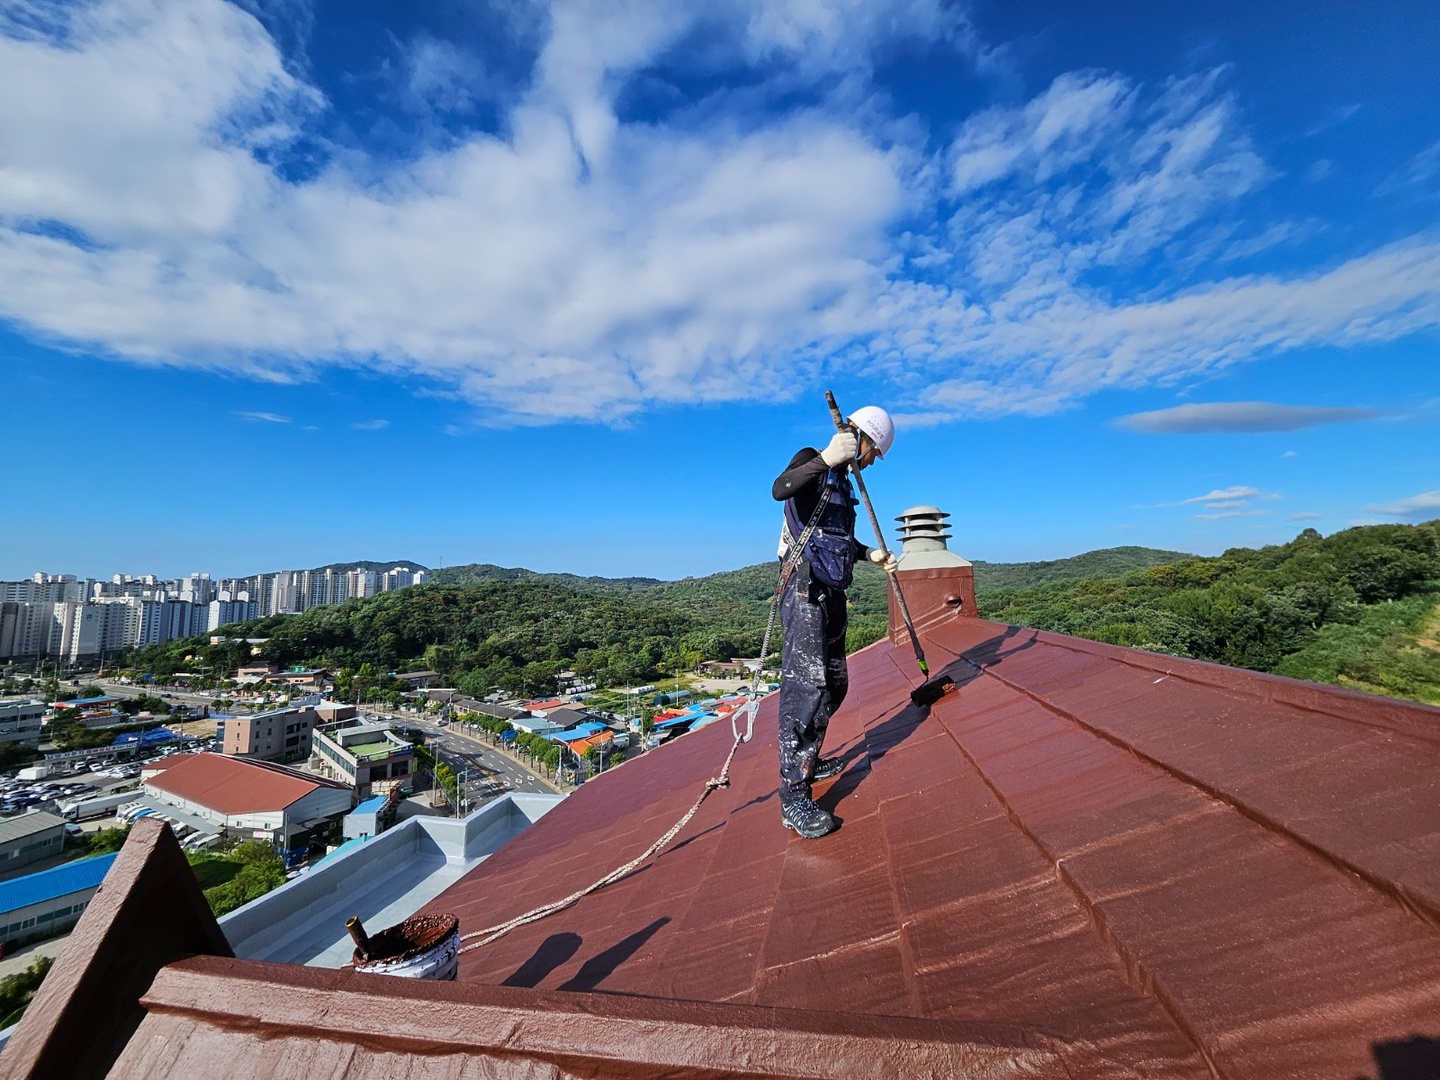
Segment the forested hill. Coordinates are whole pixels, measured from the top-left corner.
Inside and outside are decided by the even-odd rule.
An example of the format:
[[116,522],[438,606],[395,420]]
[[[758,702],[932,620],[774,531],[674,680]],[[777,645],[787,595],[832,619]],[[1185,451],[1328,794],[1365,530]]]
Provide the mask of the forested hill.
[[1352,528],[1326,537],[1308,528],[1291,543],[1258,549],[1231,549],[1218,558],[1193,558],[1120,576],[989,591],[978,598],[981,614],[989,618],[1124,645],[1440,704],[1440,521],[1420,525],[1381,525]]
[[[1141,548],[1117,548],[1048,563],[977,566],[981,615],[1006,622],[1420,700],[1440,701],[1440,547],[1436,524],[1365,526],[1324,537],[1309,529],[1288,544],[1258,549],[1233,549],[1214,559]],[[421,667],[439,670],[447,683],[474,694],[497,688],[536,694],[553,689],[555,673],[570,668],[607,686],[641,683],[692,669],[703,660],[755,655],[759,648],[777,568],[770,562],[706,577],[671,581],[587,578],[490,567],[449,568],[478,576],[477,584],[431,584],[231,627],[232,640],[212,647],[204,637],[138,650],[132,665],[158,674],[204,667],[223,673],[251,656],[241,637],[267,637],[262,655],[283,664],[318,664],[342,673],[346,686],[356,673],[388,693],[382,673]],[[882,637],[886,626],[885,579],[877,568],[857,566],[847,644],[852,651]]]
[[1022,588],[1056,581],[1116,577],[1138,570],[1195,558],[1188,553],[1133,546],[1098,549],[1073,557],[1050,561],[1003,563],[974,562],[977,593],[1005,588]]
[[439,568],[430,572],[430,583],[446,585],[469,585],[501,581],[531,581],[557,585],[583,592],[631,592],[661,584],[659,579],[638,577],[626,578],[585,577],[561,573],[541,573],[522,568],[508,568],[490,564],[466,564],[458,566]]
[[[768,562],[721,573],[669,581],[643,577],[614,578],[538,572],[523,568],[509,568],[491,564],[470,564],[431,570],[431,584],[464,585],[510,581],[528,581],[554,585],[582,592],[644,593],[651,598],[706,602],[769,601],[776,579],[776,563]],[[1007,563],[974,562],[977,590],[1031,586],[1048,582],[1094,577],[1109,577],[1194,557],[1187,553],[1133,546],[1101,549],[1054,561]],[[861,597],[851,596],[855,607],[863,612],[884,609],[883,588],[866,588],[884,582],[868,579],[860,585]],[[878,608],[867,602],[873,592],[878,599]]]

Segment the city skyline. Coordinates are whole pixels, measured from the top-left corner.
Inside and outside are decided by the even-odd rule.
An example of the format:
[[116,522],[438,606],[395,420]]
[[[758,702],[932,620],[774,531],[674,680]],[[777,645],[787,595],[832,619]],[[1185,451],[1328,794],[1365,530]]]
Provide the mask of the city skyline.
[[307,610],[375,596],[427,581],[426,571],[398,565],[386,570],[350,569],[281,570],[236,578],[216,578],[197,572],[180,578],[132,577],[116,574],[109,580],[37,573],[28,579],[0,582],[0,661],[57,659],[72,664],[117,654],[125,650],[216,632],[226,626],[276,614],[297,614]]
[[[896,413],[896,448],[867,478],[884,522],[915,504],[951,511],[958,554],[988,561],[1046,560],[1129,543],[1208,555],[1361,524],[1440,516],[1440,98],[1430,91],[1440,8],[1412,1],[1367,8],[1331,2],[1160,9],[1128,0],[1081,3],[728,1],[711,5],[351,3],[343,11],[303,0],[27,0],[0,12],[0,350],[15,517],[0,548],[0,578],[52,567],[323,565],[345,550],[402,552],[428,566],[484,562],[550,572],[673,579],[756,564],[771,556],[780,519],[768,486],[796,449],[828,437],[823,391]],[[77,528],[81,506],[103,502],[103,528]]]

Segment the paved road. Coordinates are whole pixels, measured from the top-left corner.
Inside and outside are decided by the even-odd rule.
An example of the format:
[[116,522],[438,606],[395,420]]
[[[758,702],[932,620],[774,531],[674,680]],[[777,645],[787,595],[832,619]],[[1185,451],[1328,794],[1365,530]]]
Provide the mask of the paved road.
[[545,780],[538,778],[507,752],[455,727],[440,727],[431,720],[402,718],[395,721],[424,731],[429,746],[436,750],[458,775],[466,779],[466,795],[471,810],[509,791],[522,793],[553,794],[562,790]]

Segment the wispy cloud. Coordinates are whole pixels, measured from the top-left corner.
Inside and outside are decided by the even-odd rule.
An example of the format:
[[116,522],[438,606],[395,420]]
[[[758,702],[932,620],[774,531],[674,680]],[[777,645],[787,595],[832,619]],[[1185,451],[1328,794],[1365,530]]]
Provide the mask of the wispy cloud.
[[1133,414],[1116,419],[1116,425],[1129,430],[1151,434],[1197,434],[1293,431],[1315,426],[1372,419],[1381,415],[1377,410],[1360,407],[1328,407],[1284,405],[1264,402],[1189,403],[1161,410]]
[[1319,520],[1324,516],[1319,513],[1313,512],[1297,512],[1289,515],[1289,520],[1294,521],[1304,521]]
[[1421,493],[1389,503],[1367,505],[1365,509],[1369,512],[1391,518],[1413,519],[1418,520],[1434,517],[1440,517],[1440,491],[1421,492]]
[[[1243,202],[1275,177],[1220,69],[1151,86],[1108,72],[1066,72],[1030,101],[970,116],[940,149],[867,87],[871,60],[899,41],[924,41],[992,74],[1004,57],[982,45],[957,6],[934,0],[692,5],[554,3],[531,19],[537,56],[523,86],[511,87],[494,132],[465,132],[389,159],[347,151],[297,180],[269,164],[314,131],[329,105],[265,28],[306,26],[301,0],[245,0],[266,22],[223,0],[98,0],[82,5],[30,0],[50,29],[0,35],[0,317],[39,334],[143,363],[183,365],[270,379],[317,378],[330,366],[364,367],[455,393],[512,424],[622,417],[658,403],[741,400],[799,394],[823,372],[890,378],[898,410],[930,423],[986,415],[1053,413],[1103,390],[1161,385],[1297,348],[1387,341],[1440,324],[1440,239],[1429,234],[1283,274],[1232,276],[1222,258]],[[706,72],[744,85],[673,117],[630,122],[616,102],[646,70],[704,38]],[[399,77],[419,107],[462,114],[488,91],[450,48],[418,39],[406,45]],[[1283,223],[1237,243],[1268,246],[1292,236]],[[787,102],[760,112],[755,99]]]
[[1260,516],[1269,515],[1270,511],[1262,509],[1251,509],[1249,510],[1228,510],[1211,513],[1199,513],[1191,515],[1192,519],[1203,520],[1220,520],[1234,518]]
[[276,413],[259,411],[236,411],[235,416],[250,421],[277,424],[288,424],[292,422],[290,418]]
[[390,422],[388,419],[374,419],[372,420],[355,422],[350,425],[354,430],[369,431],[380,430],[389,426]]
[[1397,194],[1408,193],[1424,197],[1440,196],[1440,140],[1421,151],[1383,183],[1379,190],[1380,194]]
[[1254,487],[1238,485],[1226,488],[1213,490],[1208,493],[1160,505],[1165,506],[1181,506],[1201,503],[1212,504],[1254,499],[1271,500],[1282,498],[1277,493],[1267,493]]
[[1343,124],[1360,111],[1361,107],[1358,103],[1347,103],[1331,109],[1322,120],[1306,131],[1306,137],[1313,137]]

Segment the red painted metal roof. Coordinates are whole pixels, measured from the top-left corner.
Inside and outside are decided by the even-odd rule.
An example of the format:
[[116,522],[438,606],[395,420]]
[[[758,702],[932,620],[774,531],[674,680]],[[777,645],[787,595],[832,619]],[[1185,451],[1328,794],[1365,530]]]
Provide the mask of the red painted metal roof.
[[320,787],[342,788],[346,786],[327,779],[305,775],[270,763],[249,761],[215,753],[172,756],[166,763],[163,771],[146,779],[146,785],[178,796],[226,815],[282,810]]
[[[1016,1025],[1070,1042],[1077,1075],[1355,1077],[1369,1074],[1374,1046],[1440,1029],[1440,711],[966,618],[950,618],[924,635],[932,669],[951,673],[961,689],[926,713],[907,700],[917,676],[908,648],[885,641],[851,658],[851,697],[832,721],[824,752],[842,754],[848,766],[818,797],[844,824],[832,837],[802,842],[778,823],[774,696],[762,705],[756,739],[736,754],[731,788],[712,797],[674,845],[635,875],[462,958],[461,981],[813,1010]],[[595,779],[429,906],[459,914],[464,933],[497,923],[583,887],[646,848],[688,808],[731,744],[730,726],[721,722]]]

